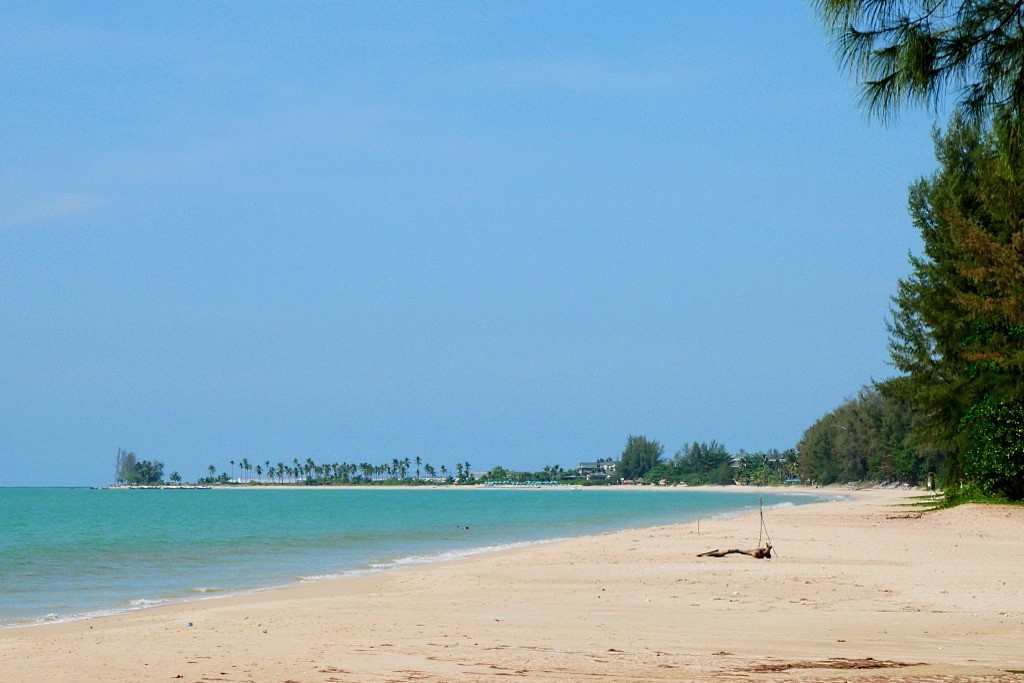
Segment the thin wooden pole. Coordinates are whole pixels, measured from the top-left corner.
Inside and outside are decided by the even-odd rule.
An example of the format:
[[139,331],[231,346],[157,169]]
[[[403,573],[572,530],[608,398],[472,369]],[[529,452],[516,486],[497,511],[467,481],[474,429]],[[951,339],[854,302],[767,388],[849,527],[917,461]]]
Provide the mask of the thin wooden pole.
[[759,534],[758,547],[761,547],[762,535],[764,528],[763,503],[763,497],[760,497],[760,521]]

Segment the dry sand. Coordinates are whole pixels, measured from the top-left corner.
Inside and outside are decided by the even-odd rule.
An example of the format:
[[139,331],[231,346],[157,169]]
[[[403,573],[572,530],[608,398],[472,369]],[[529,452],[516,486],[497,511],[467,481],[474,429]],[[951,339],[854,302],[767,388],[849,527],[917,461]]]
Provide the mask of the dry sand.
[[1024,681],[1024,616],[1024,508],[967,506],[917,517],[901,506],[911,494],[891,489],[852,493],[849,500],[768,511],[768,521],[779,556],[769,561],[733,555],[722,559],[696,559],[695,553],[712,548],[751,547],[757,541],[757,516],[703,521],[698,536],[695,524],[681,524],[581,538],[359,577],[304,584],[255,594],[157,608],[93,620],[0,631],[0,682],[238,681],[312,683],[344,681],[622,681],[757,680],[788,681]]

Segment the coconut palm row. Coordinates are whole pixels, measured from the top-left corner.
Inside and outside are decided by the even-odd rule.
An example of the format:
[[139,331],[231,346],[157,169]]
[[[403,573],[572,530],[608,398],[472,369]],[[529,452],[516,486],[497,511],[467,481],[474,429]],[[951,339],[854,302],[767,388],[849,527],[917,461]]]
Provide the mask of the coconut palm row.
[[378,481],[422,481],[425,473],[426,479],[460,482],[467,482],[473,480],[469,462],[457,463],[454,472],[450,477],[448,467],[442,464],[439,469],[417,457],[413,459],[392,459],[391,463],[375,464],[367,462],[355,463],[317,463],[311,458],[301,461],[295,457],[289,465],[283,462],[272,463],[268,459],[262,463],[252,463],[246,458],[228,461],[229,469],[218,474],[217,467],[211,463],[207,469],[209,476],[203,480],[209,482],[274,483],[304,483],[311,484],[334,483],[362,483]]

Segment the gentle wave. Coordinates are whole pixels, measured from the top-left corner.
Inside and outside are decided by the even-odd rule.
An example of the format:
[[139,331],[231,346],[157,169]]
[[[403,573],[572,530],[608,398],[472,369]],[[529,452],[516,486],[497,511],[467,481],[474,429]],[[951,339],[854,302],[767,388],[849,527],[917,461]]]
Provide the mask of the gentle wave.
[[564,538],[552,538],[501,544],[494,544],[458,550],[445,551],[431,554],[409,555],[381,562],[371,563],[368,568],[360,568],[334,573],[301,576],[297,577],[300,582],[311,582],[349,578],[406,566],[422,565],[455,560],[482,554],[527,547],[565,540]]
[[[733,516],[756,511],[760,496],[741,492],[697,491],[655,496],[625,492],[593,492],[589,495],[554,496],[518,491],[461,492],[451,496],[408,491],[400,496],[369,491],[350,491],[326,497],[279,492],[269,514],[263,493],[215,496],[187,492],[171,497],[46,489],[20,491],[0,498],[0,536],[25,552],[0,553],[0,628],[76,620],[185,602],[214,599],[305,582],[345,578],[398,568],[447,561],[584,535]],[[835,497],[767,494],[763,495],[765,510]],[[57,508],[61,515],[39,514]],[[110,521],[132,519],[133,525]]]
[[172,603],[168,600],[136,599],[129,601],[128,606],[118,608],[102,609],[65,614],[49,613],[41,617],[28,620],[16,620],[8,622],[0,622],[0,629],[7,629],[65,623],[117,615]]
[[461,550],[455,550],[423,555],[411,555],[380,563],[375,563],[370,566],[376,569],[390,569],[403,566],[429,564],[439,562],[455,560],[477,555],[556,542],[565,539],[561,538],[515,542],[483,546]]
[[161,599],[152,599],[140,598],[128,601],[130,607],[140,608],[156,606],[162,604],[164,604],[168,601]]

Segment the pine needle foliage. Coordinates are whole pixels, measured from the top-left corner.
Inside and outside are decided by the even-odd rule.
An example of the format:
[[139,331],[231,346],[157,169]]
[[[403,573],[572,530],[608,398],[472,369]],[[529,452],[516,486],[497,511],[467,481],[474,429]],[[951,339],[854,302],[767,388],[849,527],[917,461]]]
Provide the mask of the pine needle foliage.
[[970,121],[983,123],[991,120],[999,111],[1024,113],[1024,0],[812,0],[815,8],[833,39],[840,64],[861,82],[863,104],[870,113],[884,120],[896,114],[905,105],[922,105],[935,111],[948,96],[954,97],[961,116]]
[[[889,326],[891,360],[902,376],[886,384],[882,390],[910,402],[918,419],[917,432],[923,442],[941,445],[952,453],[949,473],[952,484],[963,478],[965,465],[956,454],[976,453],[976,435],[984,432],[977,421],[965,420],[970,413],[983,419],[991,413],[978,413],[975,407],[987,403],[1012,405],[1024,399],[1024,164],[1019,155],[1009,154],[1011,131],[999,118],[990,130],[956,115],[945,133],[935,132],[934,140],[940,168],[934,176],[920,180],[911,187],[909,201],[912,220],[922,236],[923,254],[910,257],[911,275],[899,281]],[[977,480],[968,467],[967,479]]]

